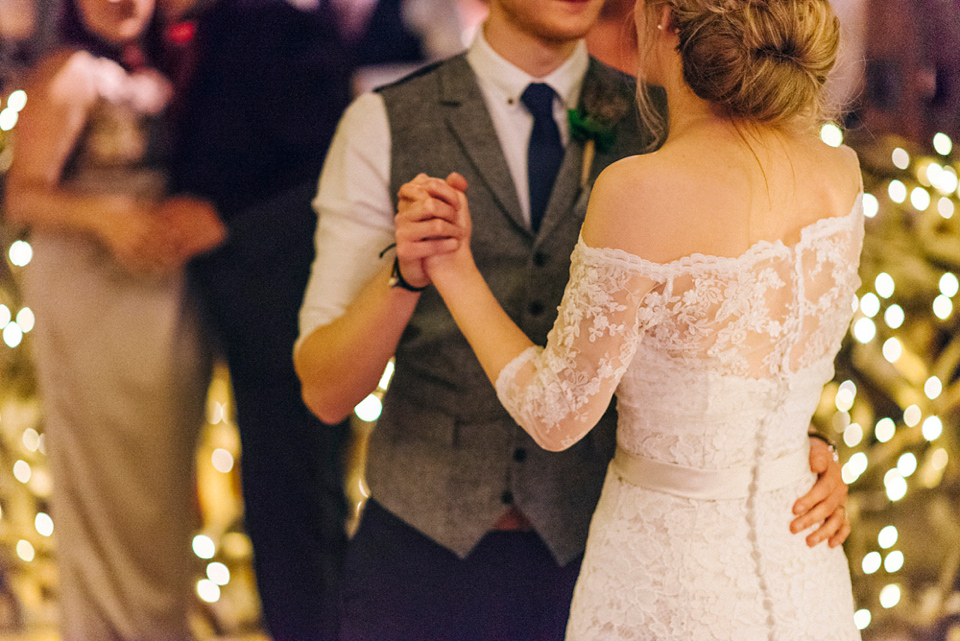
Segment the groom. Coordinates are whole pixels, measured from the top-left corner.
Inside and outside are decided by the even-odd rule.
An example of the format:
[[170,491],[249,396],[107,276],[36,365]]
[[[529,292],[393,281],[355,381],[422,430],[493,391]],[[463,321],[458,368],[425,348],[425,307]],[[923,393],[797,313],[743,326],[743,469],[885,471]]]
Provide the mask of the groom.
[[[544,452],[507,416],[471,351],[421,269],[421,258],[444,247],[422,239],[443,234],[436,221],[395,215],[397,189],[420,172],[442,177],[455,170],[469,181],[475,260],[499,300],[535,343],[543,343],[554,320],[593,180],[612,161],[642,151],[649,135],[637,125],[632,80],[588,57],[582,39],[596,19],[604,0],[491,0],[489,19],[468,51],[355,101],[343,117],[326,161],[314,205],[318,213],[317,254],[301,311],[301,334],[294,355],[306,402],[323,421],[338,422],[376,386],[389,359],[395,355],[397,368],[371,441],[367,474],[372,496],[346,555],[342,641],[442,641],[562,639],[591,515],[614,447],[614,416],[612,410],[588,436],[564,453]],[[812,445],[811,467],[823,475],[806,501],[805,521],[819,522],[834,514],[847,495],[838,468],[819,444]],[[588,142],[569,127],[565,108],[579,106],[604,123],[603,134]],[[845,535],[839,511],[820,533]]]

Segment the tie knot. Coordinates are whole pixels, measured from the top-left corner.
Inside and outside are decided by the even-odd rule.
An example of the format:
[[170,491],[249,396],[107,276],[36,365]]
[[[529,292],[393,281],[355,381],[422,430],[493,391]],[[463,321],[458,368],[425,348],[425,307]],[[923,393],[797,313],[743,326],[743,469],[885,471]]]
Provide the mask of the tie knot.
[[556,94],[550,86],[544,83],[531,83],[526,88],[521,96],[521,100],[526,107],[535,118],[544,117],[553,117],[553,102]]

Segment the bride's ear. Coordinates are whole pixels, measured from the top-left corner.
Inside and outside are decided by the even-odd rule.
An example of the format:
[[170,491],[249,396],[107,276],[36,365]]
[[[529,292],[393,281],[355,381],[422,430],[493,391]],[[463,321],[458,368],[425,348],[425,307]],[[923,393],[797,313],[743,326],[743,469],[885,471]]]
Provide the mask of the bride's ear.
[[666,33],[673,34],[676,32],[676,28],[672,6],[668,3],[664,3],[662,7],[657,25],[657,29]]

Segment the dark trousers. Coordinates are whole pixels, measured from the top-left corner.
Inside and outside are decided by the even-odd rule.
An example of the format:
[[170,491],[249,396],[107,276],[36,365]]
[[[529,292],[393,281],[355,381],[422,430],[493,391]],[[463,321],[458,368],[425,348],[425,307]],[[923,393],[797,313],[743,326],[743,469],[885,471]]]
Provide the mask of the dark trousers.
[[235,389],[237,420],[240,431],[243,455],[240,464],[243,492],[245,529],[253,544],[254,567],[265,627],[274,641],[333,641],[337,636],[340,578],[346,537],[344,531],[345,503],[342,492],[341,446],[346,432],[346,425],[334,426],[325,425],[312,416],[289,390],[267,385],[254,389]]
[[360,527],[348,546],[345,561],[340,641],[562,641],[581,560],[559,567],[541,538],[534,532],[489,532],[464,560],[418,532],[372,500],[367,503]]
[[244,527],[253,544],[254,566],[265,628],[275,641],[331,641],[337,638],[340,575],[345,544],[342,452],[348,429],[347,422],[334,426],[323,424],[304,405],[292,361],[292,347],[297,334],[297,317],[313,256],[312,240],[316,219],[308,203],[316,185],[306,184],[250,209],[229,225],[229,240],[223,247],[191,264],[191,274],[211,326],[226,357],[232,379],[242,451],[240,464],[244,504]]

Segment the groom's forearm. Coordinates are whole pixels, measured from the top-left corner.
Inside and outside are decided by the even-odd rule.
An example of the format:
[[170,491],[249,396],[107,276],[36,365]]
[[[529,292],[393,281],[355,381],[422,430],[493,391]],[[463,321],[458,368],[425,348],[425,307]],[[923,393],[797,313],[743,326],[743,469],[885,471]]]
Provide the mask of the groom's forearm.
[[399,288],[390,288],[389,283],[389,265],[377,273],[348,307],[344,314],[330,323],[316,328],[299,345],[294,358],[295,368],[300,379],[303,399],[308,408],[322,420],[328,423],[337,423],[350,414],[354,407],[375,389],[389,360],[393,355],[419,298],[419,294]]

